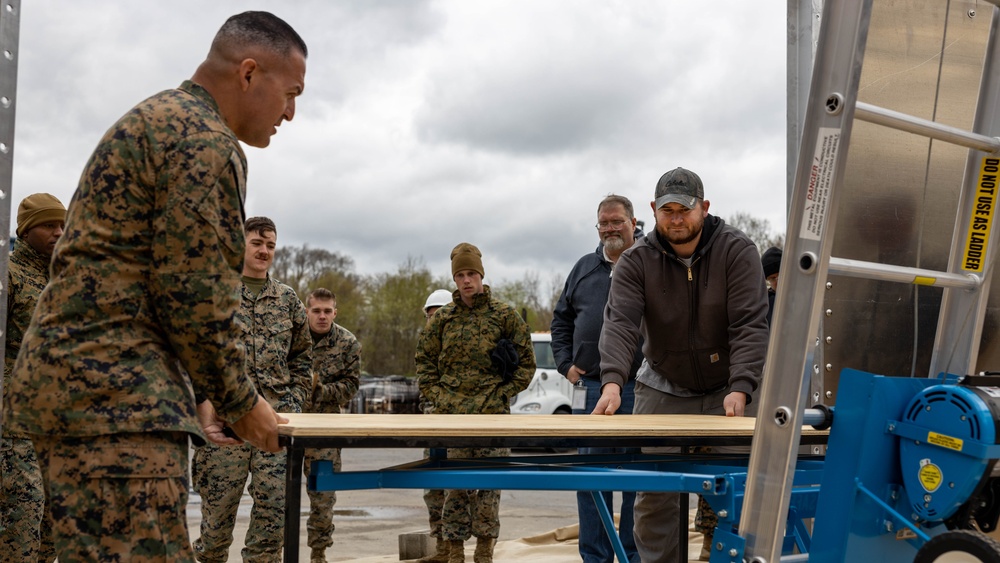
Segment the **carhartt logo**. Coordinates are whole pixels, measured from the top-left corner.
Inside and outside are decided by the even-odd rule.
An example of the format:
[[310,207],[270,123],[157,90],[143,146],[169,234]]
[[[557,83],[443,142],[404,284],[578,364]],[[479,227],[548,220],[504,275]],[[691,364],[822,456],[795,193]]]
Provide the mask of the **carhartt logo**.
[[718,353],[714,353],[710,355],[710,363],[714,363],[718,362],[720,358]]

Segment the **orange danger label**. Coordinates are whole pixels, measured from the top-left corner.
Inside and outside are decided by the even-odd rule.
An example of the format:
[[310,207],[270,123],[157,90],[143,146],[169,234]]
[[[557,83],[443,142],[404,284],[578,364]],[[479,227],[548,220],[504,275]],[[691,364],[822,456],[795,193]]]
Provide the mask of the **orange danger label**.
[[998,173],[1000,169],[1000,158],[988,157],[982,160],[979,178],[973,200],[968,229],[968,235],[965,246],[962,263],[963,270],[974,272],[982,272],[984,267],[988,241],[996,205],[996,193]]

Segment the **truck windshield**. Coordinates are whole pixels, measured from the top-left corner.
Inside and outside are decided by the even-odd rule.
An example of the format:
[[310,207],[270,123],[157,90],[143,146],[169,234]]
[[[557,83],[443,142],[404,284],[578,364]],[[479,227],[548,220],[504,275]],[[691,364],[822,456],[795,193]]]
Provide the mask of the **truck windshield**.
[[555,360],[554,359],[550,342],[541,342],[537,341],[533,343],[536,365],[536,369],[556,369]]

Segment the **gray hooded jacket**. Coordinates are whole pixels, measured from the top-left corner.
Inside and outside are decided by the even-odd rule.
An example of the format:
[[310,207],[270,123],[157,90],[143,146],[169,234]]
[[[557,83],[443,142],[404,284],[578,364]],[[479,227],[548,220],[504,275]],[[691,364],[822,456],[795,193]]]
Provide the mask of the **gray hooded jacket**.
[[643,384],[664,391],[679,387],[706,394],[726,388],[750,394],[759,387],[768,341],[766,286],[757,247],[745,234],[714,216],[707,215],[700,241],[688,268],[655,229],[622,254],[615,269],[599,345],[602,385],[612,382],[623,385],[627,378],[636,345],[644,338],[643,352],[651,369],[640,379]]

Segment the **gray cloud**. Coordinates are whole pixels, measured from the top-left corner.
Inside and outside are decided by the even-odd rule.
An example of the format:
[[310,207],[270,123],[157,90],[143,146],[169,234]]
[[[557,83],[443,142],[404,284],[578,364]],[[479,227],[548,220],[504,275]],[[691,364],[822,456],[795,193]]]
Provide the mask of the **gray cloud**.
[[543,280],[566,273],[576,259],[596,246],[595,204],[610,191],[632,197],[639,217],[652,224],[648,203],[658,176],[676,165],[691,167],[704,177],[714,213],[745,211],[784,227],[784,7],[726,0],[706,6],[697,2],[516,1],[299,1],[292,3],[178,0],[170,3],[39,0],[23,5],[14,170],[15,197],[45,190],[68,202],[93,145],[114,120],[146,96],[181,83],[201,61],[216,30],[229,14],[248,9],[273,10],[296,28],[311,47],[305,88],[294,121],[283,125],[268,150],[249,149],[248,213],[269,215],[279,224],[280,243],[328,248],[352,257],[360,274],[392,271],[409,257],[422,258],[436,275],[448,275],[448,252],[464,239],[481,246],[491,280],[518,279],[531,270]]

